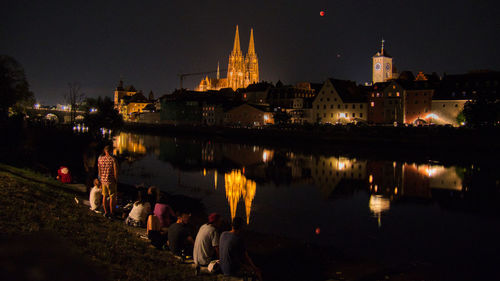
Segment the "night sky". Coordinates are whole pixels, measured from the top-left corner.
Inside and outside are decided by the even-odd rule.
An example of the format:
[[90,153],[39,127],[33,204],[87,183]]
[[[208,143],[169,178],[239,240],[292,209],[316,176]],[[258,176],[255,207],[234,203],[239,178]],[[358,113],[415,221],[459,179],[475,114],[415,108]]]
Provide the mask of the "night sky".
[[[386,40],[386,48],[393,57],[398,71],[406,70],[454,74],[476,69],[500,70],[500,2],[493,0],[418,1],[396,0],[333,0],[313,1],[297,0],[275,1],[270,0],[154,1],[31,1],[13,0],[0,3],[0,54],[11,55],[23,65],[32,89],[38,101],[44,104],[63,103],[63,94],[68,91],[68,82],[79,82],[87,96],[111,95],[120,78],[146,93],[153,89],[156,98],[179,87],[178,73],[187,73],[215,70],[219,60],[222,68],[226,68],[234,38],[235,26],[239,25],[242,50],[246,54],[251,26],[254,30],[256,51],[259,58],[260,80],[275,82],[279,79],[290,84],[302,81],[320,82],[329,77],[354,80],[361,83],[371,80],[371,57],[379,50],[382,37]],[[202,76],[186,77],[185,87],[194,88]],[[326,13],[324,17],[319,16],[323,9]]]

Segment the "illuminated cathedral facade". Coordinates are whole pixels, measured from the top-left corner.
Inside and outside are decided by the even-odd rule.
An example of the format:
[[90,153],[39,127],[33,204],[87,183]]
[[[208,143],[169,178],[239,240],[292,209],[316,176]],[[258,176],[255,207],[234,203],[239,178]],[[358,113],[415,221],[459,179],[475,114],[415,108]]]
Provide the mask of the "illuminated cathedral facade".
[[217,68],[217,78],[204,77],[196,89],[197,91],[218,90],[225,88],[231,88],[236,91],[239,88],[246,88],[248,85],[259,82],[259,75],[258,58],[255,49],[253,33],[253,29],[251,28],[249,45],[247,53],[244,57],[240,47],[239,33],[238,26],[236,26],[236,30],[233,49],[230,55],[227,70],[227,78],[220,78],[219,64]]

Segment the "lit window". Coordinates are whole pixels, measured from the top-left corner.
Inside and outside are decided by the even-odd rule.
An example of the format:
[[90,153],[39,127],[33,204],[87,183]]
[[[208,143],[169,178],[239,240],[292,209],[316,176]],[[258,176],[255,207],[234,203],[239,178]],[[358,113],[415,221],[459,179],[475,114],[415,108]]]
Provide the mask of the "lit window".
[[396,96],[398,96],[399,98],[400,94],[399,91],[398,93],[397,91]]
[[374,104],[376,103],[372,102],[370,103],[371,107],[374,107],[376,105]]

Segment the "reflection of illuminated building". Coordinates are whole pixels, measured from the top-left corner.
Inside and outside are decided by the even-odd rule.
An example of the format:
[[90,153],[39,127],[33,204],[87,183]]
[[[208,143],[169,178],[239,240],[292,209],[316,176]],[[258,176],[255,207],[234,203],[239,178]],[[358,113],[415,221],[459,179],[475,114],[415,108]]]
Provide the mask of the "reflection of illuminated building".
[[381,195],[371,195],[370,197],[369,204],[369,208],[372,213],[377,217],[379,228],[381,225],[381,214],[384,212],[388,211],[390,208],[390,200],[386,198],[385,198]]
[[114,154],[122,154],[125,152],[136,154],[146,154],[146,148],[144,145],[144,139],[138,135],[135,135],[128,133],[121,132],[120,135],[116,136],[113,142]]
[[225,185],[226,195],[230,207],[231,219],[233,219],[236,215],[236,211],[239,200],[243,198],[245,206],[246,216],[248,225],[250,220],[251,206],[255,195],[256,189],[256,183],[253,181],[248,179],[242,174],[241,170],[234,170],[229,173],[225,173]]
[[363,180],[366,176],[366,161],[360,161],[343,157],[328,157],[330,158],[320,157],[313,161],[312,159],[311,172],[314,182],[321,190],[324,194],[329,195],[343,179],[352,180]]

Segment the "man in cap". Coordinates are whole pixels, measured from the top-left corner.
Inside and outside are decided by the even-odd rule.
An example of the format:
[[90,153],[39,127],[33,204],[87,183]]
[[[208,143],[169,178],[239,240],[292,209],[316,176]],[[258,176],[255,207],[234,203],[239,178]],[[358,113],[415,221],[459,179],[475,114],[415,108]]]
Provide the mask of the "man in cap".
[[208,222],[200,227],[195,242],[193,251],[194,263],[200,266],[207,266],[213,260],[218,259],[219,255],[219,236],[218,229],[222,225],[222,220],[220,215],[216,213],[213,213],[208,216]]

